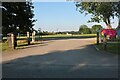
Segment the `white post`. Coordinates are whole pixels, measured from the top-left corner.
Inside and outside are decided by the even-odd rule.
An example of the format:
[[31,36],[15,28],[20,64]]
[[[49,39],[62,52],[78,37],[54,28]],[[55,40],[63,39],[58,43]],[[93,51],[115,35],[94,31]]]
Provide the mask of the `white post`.
[[11,37],[11,45],[13,49],[14,47],[14,34],[12,32]]
[[35,31],[33,31],[32,36],[32,42],[35,42]]
[[28,45],[30,45],[30,35],[28,31],[27,33],[27,37]]

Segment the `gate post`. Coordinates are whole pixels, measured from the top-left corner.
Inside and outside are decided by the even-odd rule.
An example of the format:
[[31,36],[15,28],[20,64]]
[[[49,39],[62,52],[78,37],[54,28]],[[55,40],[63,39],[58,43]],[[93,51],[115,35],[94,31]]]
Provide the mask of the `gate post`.
[[104,34],[104,44],[103,42],[104,46],[104,50],[108,49],[107,48],[107,36],[108,35]]
[[30,35],[28,31],[27,33],[27,40],[29,46],[30,44]]
[[33,31],[32,36],[32,42],[35,42],[35,31]]
[[97,45],[99,45],[99,32],[97,30]]
[[8,47],[12,47],[10,48],[15,49],[17,45],[17,41],[16,36],[12,33],[7,34],[8,38],[7,36],[8,42]]
[[17,46],[17,38],[16,34],[12,35],[14,36],[14,50]]

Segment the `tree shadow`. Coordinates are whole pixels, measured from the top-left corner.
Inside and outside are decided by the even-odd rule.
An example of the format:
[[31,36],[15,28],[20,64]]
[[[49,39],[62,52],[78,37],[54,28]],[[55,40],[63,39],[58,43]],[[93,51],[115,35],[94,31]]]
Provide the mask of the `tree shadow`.
[[43,43],[31,43],[29,46],[26,42],[26,44],[22,44],[17,46],[16,48],[18,49],[29,48],[33,47],[44,46],[48,44],[45,44],[43,46]]
[[117,59],[115,55],[110,54],[106,54],[98,52],[94,49],[93,45],[88,45],[86,46],[81,46],[83,47],[82,49],[78,49],[62,51],[56,51],[50,52],[46,54],[42,55],[33,55],[25,57],[19,58],[9,61],[2,63],[3,67],[2,66],[3,73],[2,71],[3,77],[4,78],[117,78],[118,73],[117,72]]
[[26,42],[26,44],[22,44],[17,46],[16,49],[25,49],[35,47],[44,46],[48,45],[48,43],[54,42],[52,41],[46,41],[48,42],[42,41],[36,41],[35,43],[31,43],[29,46]]

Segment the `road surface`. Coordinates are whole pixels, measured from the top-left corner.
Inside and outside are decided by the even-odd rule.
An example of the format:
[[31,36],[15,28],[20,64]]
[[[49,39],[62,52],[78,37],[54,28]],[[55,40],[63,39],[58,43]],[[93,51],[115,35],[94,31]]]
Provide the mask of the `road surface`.
[[114,54],[109,53],[100,51],[97,51],[93,45],[95,39],[93,38],[89,38],[85,39],[73,39],[55,40],[45,41],[40,44],[33,46],[28,47],[24,49],[21,49],[9,52],[4,52],[2,56],[3,57],[2,62],[3,66],[2,71],[3,69],[3,78],[117,78],[118,76],[118,56]]

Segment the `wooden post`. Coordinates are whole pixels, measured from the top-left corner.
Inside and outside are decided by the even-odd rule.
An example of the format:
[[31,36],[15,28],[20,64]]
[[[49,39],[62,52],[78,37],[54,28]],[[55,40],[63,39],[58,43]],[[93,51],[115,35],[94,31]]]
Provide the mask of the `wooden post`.
[[104,34],[104,50],[108,49],[107,48],[107,36],[108,35]]
[[12,33],[11,32],[10,37],[11,38],[9,42],[9,47],[12,47],[14,49],[15,48],[14,45],[14,34]]
[[12,47],[12,38],[10,33],[8,34],[7,35],[8,47]]
[[17,37],[15,33],[14,35],[14,49],[16,49],[17,45]]
[[120,36],[118,34],[118,38],[117,42],[118,42],[117,46],[118,50],[117,53],[119,56],[120,52]]
[[99,45],[99,32],[97,30],[97,45]]
[[32,42],[35,42],[35,31],[33,31],[32,36]]
[[27,33],[27,40],[29,46],[30,44],[30,35],[28,31]]
[[8,47],[12,47],[10,48],[15,49],[17,45],[17,39],[15,35],[16,34],[10,33],[6,35],[8,35],[8,39],[7,37],[8,41]]

